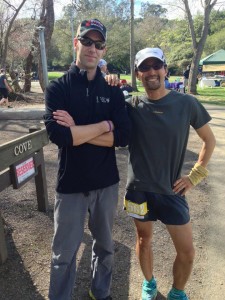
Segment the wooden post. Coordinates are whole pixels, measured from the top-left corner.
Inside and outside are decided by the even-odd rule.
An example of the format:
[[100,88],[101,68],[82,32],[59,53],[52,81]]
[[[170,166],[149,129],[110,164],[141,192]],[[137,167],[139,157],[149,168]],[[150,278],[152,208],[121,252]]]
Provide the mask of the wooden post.
[[6,260],[8,256],[6,244],[5,239],[4,230],[3,221],[1,216],[1,212],[0,215],[0,264],[3,264]]
[[35,160],[37,164],[37,169],[38,173],[35,177],[36,192],[37,194],[38,209],[39,211],[44,212],[48,211],[48,200],[47,185],[46,181],[45,164],[44,159],[43,148],[38,151],[37,156],[35,159]]
[[[38,210],[42,212],[47,212],[48,208],[48,201],[47,186],[46,181],[45,164],[44,159],[43,148],[36,153],[35,161],[37,166],[37,169],[38,173],[35,177],[35,181],[37,197],[38,206]],[[29,134],[42,129],[39,127],[33,126],[29,128]]]

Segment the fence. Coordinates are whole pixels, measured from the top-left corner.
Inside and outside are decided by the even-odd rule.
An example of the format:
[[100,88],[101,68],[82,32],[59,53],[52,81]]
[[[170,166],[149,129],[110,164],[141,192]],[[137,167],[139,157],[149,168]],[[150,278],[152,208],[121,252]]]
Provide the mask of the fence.
[[[18,189],[32,178],[34,177],[35,179],[36,192],[37,196],[38,210],[45,213],[48,209],[48,200],[46,179],[44,158],[43,151],[43,147],[49,143],[47,135],[46,129],[34,128],[30,128],[29,134],[4,144],[0,145],[0,192],[12,185],[14,189]],[[5,239],[3,222],[0,211],[0,264],[5,262],[8,256],[6,243]]]

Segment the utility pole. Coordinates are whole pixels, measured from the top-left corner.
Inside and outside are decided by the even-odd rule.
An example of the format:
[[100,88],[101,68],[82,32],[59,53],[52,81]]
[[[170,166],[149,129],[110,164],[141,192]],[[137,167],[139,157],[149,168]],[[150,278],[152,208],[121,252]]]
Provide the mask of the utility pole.
[[48,84],[48,75],[47,64],[46,51],[45,44],[44,33],[45,27],[41,26],[37,27],[37,29],[39,32],[39,38],[41,54],[42,68],[43,74],[44,88],[46,88]]
[[71,14],[71,28],[72,42],[72,49],[73,59],[73,63],[75,60],[75,55],[74,40],[74,11],[72,7]]
[[132,87],[135,92],[137,89],[136,84],[136,80],[134,68],[134,60],[135,56],[134,51],[134,0],[131,0],[130,3],[130,65],[131,73]]

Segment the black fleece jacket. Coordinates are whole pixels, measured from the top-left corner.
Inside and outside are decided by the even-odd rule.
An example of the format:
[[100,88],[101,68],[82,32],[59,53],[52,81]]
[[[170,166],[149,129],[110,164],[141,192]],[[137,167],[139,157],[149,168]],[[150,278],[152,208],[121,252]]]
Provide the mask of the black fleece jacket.
[[[45,124],[50,140],[58,146],[59,152],[59,164],[56,191],[62,193],[71,193],[86,192],[106,187],[115,184],[120,180],[116,163],[115,146],[125,146],[128,144],[130,131],[130,124],[127,113],[123,94],[119,88],[110,86],[108,84],[102,76],[98,67],[94,81],[88,81],[86,71],[80,70],[77,66],[73,65],[69,71],[60,78],[51,82],[45,91],[46,105],[46,112],[44,116]],[[94,124],[106,120],[111,120],[115,127],[113,132],[114,136],[114,147],[109,147],[97,146],[86,143],[78,146],[73,146],[72,134],[70,128],[59,125],[54,119],[52,113],[58,109],[67,111],[73,118],[76,125],[81,125]]]

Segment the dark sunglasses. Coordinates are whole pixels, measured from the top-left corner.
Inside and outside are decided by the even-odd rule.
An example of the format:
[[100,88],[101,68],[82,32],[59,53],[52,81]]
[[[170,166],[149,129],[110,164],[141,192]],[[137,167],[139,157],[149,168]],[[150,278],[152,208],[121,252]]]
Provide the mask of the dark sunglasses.
[[79,37],[78,39],[82,45],[88,47],[92,46],[92,44],[94,44],[96,49],[99,50],[103,50],[106,46],[106,45],[105,41],[95,41],[87,37]]
[[162,63],[156,63],[152,65],[146,65],[142,64],[144,65],[141,64],[138,68],[138,71],[143,72],[147,72],[151,70],[152,69],[156,70],[160,70],[164,65],[163,61]]

